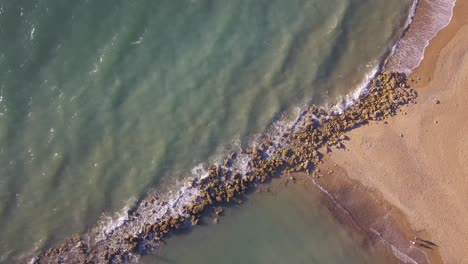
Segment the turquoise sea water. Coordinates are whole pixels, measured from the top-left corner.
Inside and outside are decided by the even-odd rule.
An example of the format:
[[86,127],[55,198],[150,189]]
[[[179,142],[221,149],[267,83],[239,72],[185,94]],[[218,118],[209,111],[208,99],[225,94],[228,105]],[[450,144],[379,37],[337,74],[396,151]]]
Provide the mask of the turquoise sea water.
[[183,233],[167,240],[168,246],[161,249],[153,256],[148,256],[142,259],[142,263],[148,264],[153,263],[181,264],[185,263],[204,264],[218,263],[231,264],[241,263],[250,264],[285,263],[304,264],[338,263],[361,264],[385,263],[386,259],[376,252],[372,253],[363,251],[360,243],[355,243],[358,239],[336,222],[331,213],[321,203],[321,196],[314,186],[305,186],[290,183],[287,187],[281,187],[268,192],[264,189],[259,193],[254,195],[240,208],[233,208],[227,209],[216,225],[212,223],[212,218],[208,217],[202,220],[202,225],[188,234]]
[[[105,215],[111,215],[149,191],[155,191],[163,195],[177,189],[199,164],[215,160],[230,149],[251,142],[284,115],[286,119],[295,117],[296,109],[311,103],[327,103],[355,89],[378,64],[396,41],[407,18],[411,4],[410,0],[293,0],[289,1],[239,0],[226,2],[203,0],[66,1],[54,0],[18,1],[0,0],[0,262],[8,263],[26,259],[36,252],[92,227]],[[340,240],[334,229],[323,221],[310,222]],[[304,221],[302,216],[292,214],[291,223]],[[273,229],[282,222],[269,222]],[[310,237],[308,243],[321,243]],[[225,231],[216,234],[222,238]]]

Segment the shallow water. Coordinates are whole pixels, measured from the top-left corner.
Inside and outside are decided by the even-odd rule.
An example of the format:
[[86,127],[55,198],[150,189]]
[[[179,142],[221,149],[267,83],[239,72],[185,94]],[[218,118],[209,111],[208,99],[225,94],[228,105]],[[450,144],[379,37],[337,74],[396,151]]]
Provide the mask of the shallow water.
[[328,210],[321,202],[320,191],[313,186],[302,186],[290,183],[287,188],[281,187],[269,192],[263,189],[262,193],[257,193],[241,206],[227,209],[224,216],[220,218],[217,225],[212,224],[212,218],[205,218],[202,226],[195,229],[188,235],[184,234],[178,235],[167,240],[168,244],[161,249],[157,255],[143,258],[142,263],[210,263],[250,263],[254,264],[271,263],[318,263],[357,263],[362,264],[369,263],[384,263],[383,259],[362,250],[361,246],[341,224],[337,223]]
[[296,108],[311,102],[326,103],[355,89],[386,54],[401,32],[411,4],[409,0],[335,0],[253,1],[241,0],[222,3],[207,0],[151,1],[147,0],[125,1],[81,1],[65,2],[56,0],[20,1],[0,0],[0,152],[0,261],[7,262],[29,254],[35,249],[41,249],[94,225],[104,212],[108,214],[119,210],[152,189],[163,195],[169,190],[176,189],[198,164],[217,159],[230,148],[253,141],[284,113],[292,119]]
[[453,10],[456,0],[421,0],[413,3],[418,6],[418,11],[416,16],[411,19],[411,26],[402,39],[400,39],[398,44],[395,48],[394,53],[390,59],[387,66],[394,71],[409,73],[419,65],[424,57],[424,52],[430,41],[440,30],[447,26],[451,19],[453,14]]

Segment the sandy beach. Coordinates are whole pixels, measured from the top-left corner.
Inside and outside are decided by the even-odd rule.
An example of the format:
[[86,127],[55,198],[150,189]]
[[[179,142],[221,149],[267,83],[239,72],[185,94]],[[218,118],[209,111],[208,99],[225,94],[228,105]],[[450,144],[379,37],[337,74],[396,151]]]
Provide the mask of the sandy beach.
[[[125,221],[109,230],[73,237],[63,243],[40,254],[35,260],[39,263],[48,263],[59,260],[125,263],[163,245],[165,237],[172,233],[199,225],[201,218],[210,215],[212,224],[218,224],[218,218],[228,204],[242,204],[245,197],[253,192],[263,183],[270,183],[275,176],[286,174],[267,188],[268,193],[289,184],[303,183],[297,192],[305,197],[318,188],[324,197],[321,201],[340,222],[357,232],[350,232],[362,246],[373,254],[389,258],[382,263],[414,263],[418,264],[465,263],[468,256],[468,226],[465,219],[468,215],[468,142],[468,107],[465,102],[468,84],[468,3],[458,1],[452,22],[433,39],[425,54],[425,59],[409,78],[409,82],[417,91],[408,87],[405,75],[390,68],[378,73],[369,85],[368,93],[362,95],[356,103],[342,112],[327,112],[328,109],[311,106],[288,131],[281,131],[272,138],[262,138],[258,145],[230,153],[222,161],[207,165],[204,177],[191,178],[175,199],[163,202],[155,192],[146,196],[125,212]],[[433,242],[423,243],[415,238],[421,238]],[[248,170],[237,170],[246,163]],[[424,0],[419,10],[424,10]]]
[[[372,122],[368,125],[352,130],[348,135],[350,139],[346,144],[346,149],[335,149],[324,158],[324,163],[318,167],[323,176],[318,182],[325,186],[333,186],[333,182],[344,179],[362,184],[362,188],[393,205],[396,209],[380,215],[372,219],[381,219],[390,215],[404,226],[408,225],[410,232],[398,237],[409,239],[399,243],[407,250],[427,254],[430,263],[468,263],[468,159],[468,91],[468,1],[457,1],[452,22],[432,39],[421,64],[411,75],[413,87],[417,88],[418,96],[417,103],[404,107],[398,115],[383,122]],[[437,244],[430,249],[410,244],[416,236],[430,240]],[[341,196],[335,192],[334,196],[345,200],[346,191],[341,190]],[[439,252],[442,260],[438,257]]]

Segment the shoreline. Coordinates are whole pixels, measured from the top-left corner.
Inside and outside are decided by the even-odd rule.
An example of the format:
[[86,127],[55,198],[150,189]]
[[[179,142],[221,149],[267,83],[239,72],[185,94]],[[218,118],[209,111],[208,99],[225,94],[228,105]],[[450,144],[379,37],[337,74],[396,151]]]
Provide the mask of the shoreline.
[[415,0],[413,7],[413,16],[410,17],[410,23],[395,47],[394,51],[387,64],[389,70],[410,74],[411,71],[419,66],[425,57],[426,50],[434,37],[452,21],[454,7],[457,0]]
[[[419,66],[411,71],[409,78],[415,80],[410,83],[417,88],[421,88],[428,85],[434,73],[435,69],[434,64],[437,60],[440,52],[454,37],[459,29],[468,22],[468,20],[466,17],[467,13],[466,9],[468,8],[466,3],[460,0],[455,3],[453,10],[453,15],[451,20],[449,24],[437,33],[437,35],[432,38],[429,45],[425,51],[424,57]],[[421,76],[427,77],[423,79]],[[421,80],[417,80],[418,78],[422,78]]]
[[[417,95],[406,83],[406,79],[402,74],[383,71],[378,74],[369,85],[368,92],[361,95],[356,103],[340,112],[327,111],[323,108],[312,106],[300,116],[300,120],[288,131],[280,134],[275,138],[264,138],[260,145],[230,154],[222,164],[213,164],[209,166],[205,177],[191,180],[183,193],[173,203],[171,207],[180,210],[170,211],[164,202],[160,202],[156,196],[150,196],[137,202],[135,207],[129,210],[127,215],[116,228],[103,234],[88,234],[73,237],[60,245],[49,249],[33,259],[30,263],[47,263],[60,261],[77,262],[104,262],[119,263],[133,261],[164,244],[164,237],[177,230],[196,225],[203,214],[211,210],[217,215],[223,211],[222,207],[227,203],[240,202],[260,184],[270,182],[272,177],[298,172],[310,173],[323,157],[323,148],[327,151],[331,147],[342,148],[347,138],[344,134],[349,131],[373,121],[378,121],[396,115],[399,108],[413,102]],[[247,172],[238,171],[239,166],[233,166],[236,162],[247,163]],[[162,210],[157,212],[155,208]]]
[[[159,225],[158,232],[154,231],[158,221],[167,224],[169,230],[183,228],[197,223],[197,218],[187,219],[187,208],[182,205],[190,204],[195,200],[199,203],[205,203],[200,198],[200,187],[204,188],[217,180],[230,179],[233,175],[241,174],[242,178],[235,175],[234,180],[240,180],[240,185],[245,184],[240,193],[248,192],[259,184],[267,181],[277,173],[277,168],[288,174],[288,166],[272,164],[272,171],[267,171],[267,175],[257,175],[255,171],[265,169],[257,166],[262,164],[258,157],[279,155],[281,158],[273,161],[281,164],[283,158],[291,158],[290,154],[284,155],[283,151],[288,148],[289,144],[285,143],[282,135],[273,144],[283,144],[274,151],[260,144],[244,153],[240,152],[224,161],[224,165],[216,164],[207,170],[201,169],[205,177],[191,180],[189,185],[184,186],[181,190],[183,194],[176,199],[171,201],[171,206],[161,209],[166,201],[159,201],[155,195],[150,195],[138,201],[133,208],[129,209],[127,214],[116,220],[118,225],[112,226],[102,234],[94,241],[90,236],[74,237],[65,243],[45,252],[37,259],[32,259],[37,262],[50,260],[68,251],[67,256],[83,254],[81,260],[87,260],[91,255],[93,259],[112,259],[116,262],[133,259],[133,255],[144,254],[147,250],[156,248],[163,242],[162,237],[167,232],[162,232]],[[292,133],[320,120],[318,123],[327,123],[329,118],[333,119],[356,105],[360,106],[362,98],[373,97],[372,92],[362,88],[353,93],[354,98],[347,97],[351,102],[347,101],[335,105],[331,108],[342,113],[330,113],[328,108],[317,108],[310,112],[306,111],[298,117],[286,134]],[[320,160],[313,156],[313,160],[304,167],[304,163],[288,162],[294,165],[292,168],[294,173],[295,166],[308,173],[312,171],[313,167]],[[220,202],[210,202],[203,206],[202,211],[207,207],[211,210],[221,205],[235,196],[230,197],[225,193]],[[337,128],[335,136],[331,136],[331,144],[340,147],[345,140],[341,138],[341,131]],[[120,236],[118,243],[110,245],[103,245],[104,241],[115,236]],[[136,224],[121,234],[117,234],[119,228],[129,222]],[[364,125],[370,120],[379,121],[384,120],[379,116],[373,117],[369,115],[362,119]],[[106,248],[106,253],[90,250],[89,246],[94,243],[99,248]],[[243,171],[229,171],[233,163],[240,163],[239,168],[243,168]],[[375,82],[376,78],[382,77],[381,71],[377,70],[375,76],[370,79],[369,83]],[[249,170],[244,168],[253,160],[258,163],[253,166],[254,170]],[[408,102],[402,104],[406,104],[413,99],[415,95],[411,94],[400,95],[409,98]],[[159,207],[159,211],[155,212],[151,207],[155,202]],[[77,252],[70,248],[78,243]],[[156,222],[147,220],[154,219],[154,215],[158,216]],[[155,243],[145,241],[149,238],[154,239]],[[160,239],[155,233],[162,234]],[[321,142],[327,146],[330,142]],[[403,83],[399,81],[395,82],[399,85]],[[354,125],[351,129],[361,125]],[[217,199],[216,196],[208,200]],[[399,106],[392,110],[400,109]],[[323,150],[316,156],[320,156]],[[152,228],[146,231],[148,226]],[[339,109],[340,105],[345,107]],[[317,128],[314,124],[313,128]]]
[[357,241],[361,246],[363,250],[371,254],[377,253],[385,259],[385,263],[440,264],[444,263],[437,248],[427,252],[411,244],[418,237],[427,239],[431,236],[426,232],[413,230],[413,229],[405,214],[394,205],[390,203],[378,189],[371,188],[363,184],[358,180],[349,177],[346,167],[337,165],[332,158],[333,152],[327,156],[317,168],[320,172],[315,174],[313,179],[306,175],[304,181],[313,183],[322,193],[322,202],[335,217],[337,221],[350,231],[360,235],[361,239]]
[[[331,184],[338,179],[356,182],[371,195],[378,193],[383,202],[382,209],[390,205],[389,213],[392,217],[396,215],[398,225],[403,225],[407,235],[401,247],[411,249],[410,241],[417,237],[425,238],[439,244],[431,249],[419,246],[418,248],[430,256],[430,263],[464,263],[468,257],[467,243],[468,227],[464,220],[468,215],[466,208],[466,194],[468,190],[467,169],[468,155],[465,150],[468,139],[468,110],[463,100],[468,94],[463,89],[468,83],[468,56],[465,48],[468,42],[468,2],[456,1],[451,22],[434,37],[425,51],[424,58],[418,67],[412,71],[408,78],[411,84],[418,92],[418,104],[408,106],[408,110],[382,123],[373,123],[350,132],[350,141],[346,144],[347,150],[335,150],[324,158],[324,163],[319,166],[324,171],[334,167],[335,173],[323,177],[323,185]],[[360,195],[352,195],[358,199]],[[346,183],[342,188],[346,190]]]

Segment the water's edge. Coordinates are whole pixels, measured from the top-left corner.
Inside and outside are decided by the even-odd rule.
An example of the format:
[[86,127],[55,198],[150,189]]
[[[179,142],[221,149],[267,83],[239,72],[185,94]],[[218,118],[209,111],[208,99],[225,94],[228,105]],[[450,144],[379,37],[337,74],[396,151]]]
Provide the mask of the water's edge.
[[306,175],[307,181],[312,182],[324,195],[323,204],[329,208],[330,212],[334,215],[338,222],[347,228],[362,235],[364,240],[360,242],[364,250],[372,252],[378,251],[380,256],[385,257],[387,263],[409,263],[428,264],[443,263],[439,252],[431,252],[430,256],[425,252],[412,244],[414,237],[428,237],[426,233],[413,230],[410,223],[404,213],[392,204],[388,202],[378,190],[368,188],[358,181],[350,179],[345,168],[333,164],[332,160],[325,158],[323,163],[317,167],[322,171],[328,171],[333,170],[333,175],[329,175],[322,177],[312,178]]
[[[80,237],[76,236],[60,245],[41,254],[30,261],[40,263],[55,259],[67,260],[78,259],[92,259],[111,260],[115,262],[126,261],[137,261],[139,255],[158,247],[163,243],[162,236],[171,229],[188,228],[197,223],[197,216],[207,208],[216,208],[226,202],[239,201],[258,184],[269,181],[269,177],[284,173],[293,172],[297,169],[310,173],[323,155],[314,148],[330,145],[341,146],[343,133],[368,121],[386,117],[387,115],[372,117],[376,112],[370,109],[368,114],[349,126],[345,125],[343,129],[323,130],[339,118],[357,110],[362,110],[361,106],[366,106],[364,102],[375,95],[382,96],[380,88],[374,89],[382,83],[387,84],[394,79],[396,83],[392,92],[406,101],[391,106],[390,116],[396,108],[411,101],[415,95],[398,85],[407,86],[400,75],[392,73],[384,83],[387,73],[381,73],[382,69],[408,73],[411,69],[402,69],[394,66],[395,58],[399,57],[405,49],[403,43],[418,11],[419,1],[415,0],[400,40],[393,47],[379,66],[371,71],[361,85],[353,93],[349,94],[330,107],[317,108],[313,106],[309,109],[302,111],[292,123],[281,119],[269,129],[269,133],[264,135],[248,149],[238,149],[225,159],[217,162],[208,167],[201,164],[193,169],[193,178],[184,183],[177,193],[169,194],[165,197],[153,193],[132,203],[121,211],[117,216],[104,218],[89,232]],[[290,138],[306,132],[312,134],[311,140],[316,154],[311,150],[306,159],[292,162],[289,161],[296,153],[294,139]],[[329,138],[320,140],[315,132],[319,130]],[[435,34],[430,36],[431,40]]]
[[395,46],[393,55],[389,57],[388,66],[393,70],[409,74],[411,71],[419,66],[424,58],[424,53],[430,42],[437,34],[441,30],[449,24],[452,18],[456,0],[435,1],[421,0],[416,0],[413,5],[413,14],[410,18],[411,27],[408,27],[401,39]]
[[164,243],[163,238],[169,233],[182,228],[187,228],[197,224],[201,215],[210,209],[217,214],[225,203],[239,202],[259,184],[267,182],[273,177],[286,173],[303,172],[310,174],[324,156],[320,149],[334,147],[341,148],[346,138],[345,133],[370,121],[381,120],[396,114],[398,108],[413,101],[417,95],[406,83],[404,75],[383,70],[374,78],[364,93],[350,107],[337,111],[312,106],[301,114],[289,130],[262,138],[259,145],[232,153],[223,163],[210,165],[206,171],[203,167],[197,169],[203,173],[202,177],[190,180],[171,202],[160,201],[156,195],[151,195],[137,202],[136,206],[128,210],[112,228],[104,229],[98,228],[87,234],[80,237],[74,237],[58,247],[48,250],[31,262],[48,263],[54,261],[76,262],[89,261],[121,263],[119,262],[137,261],[141,254],[145,254]]

